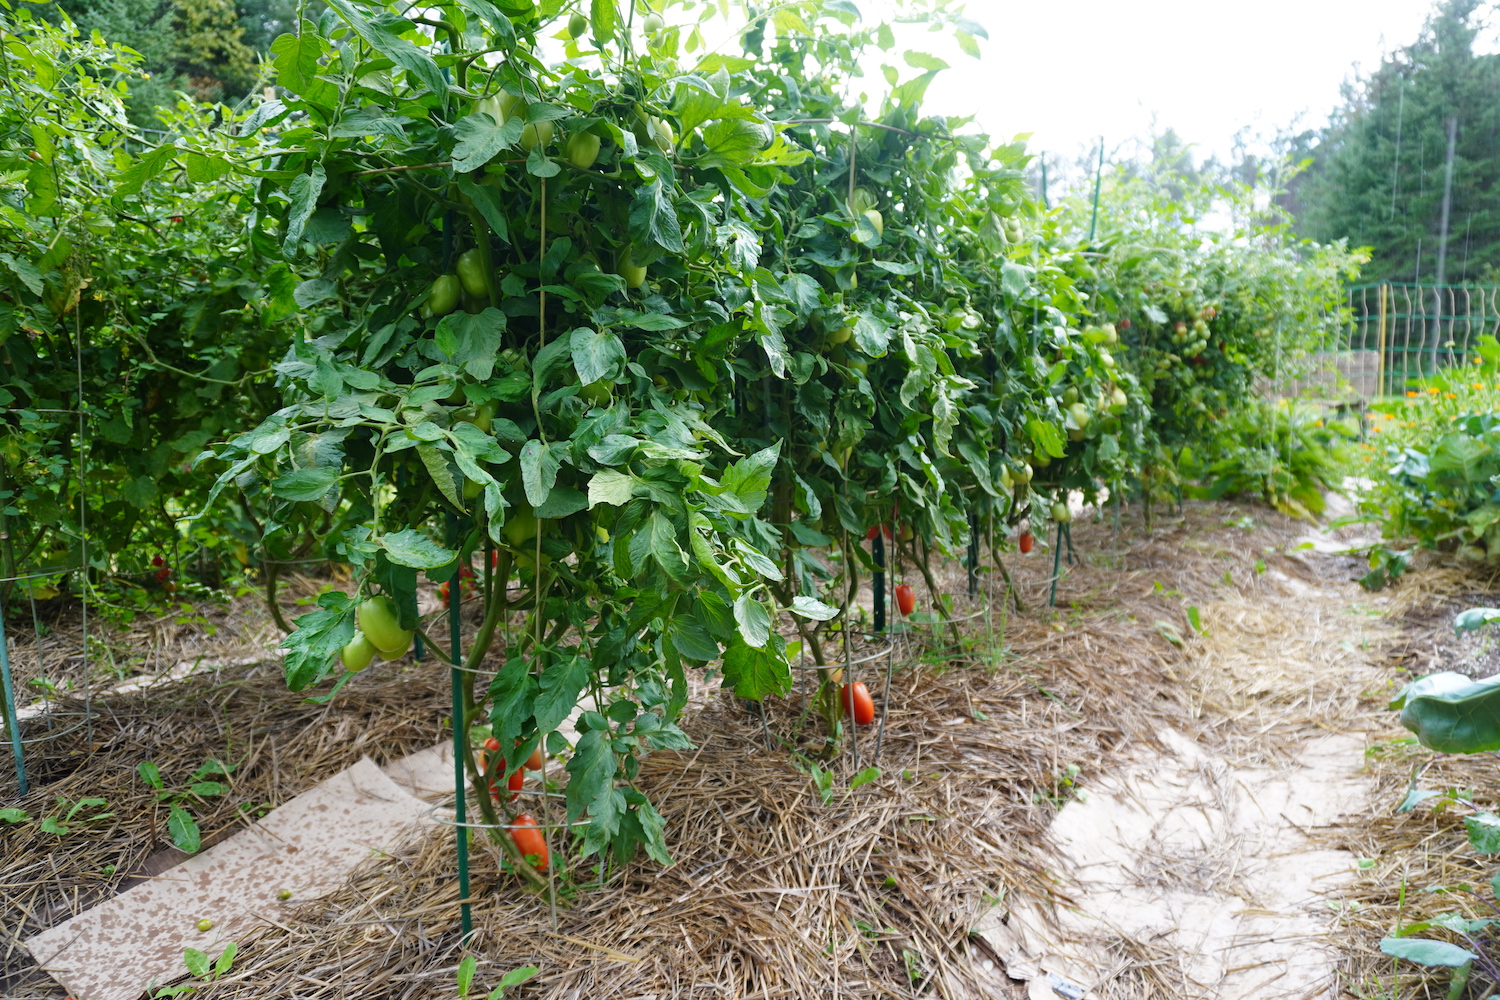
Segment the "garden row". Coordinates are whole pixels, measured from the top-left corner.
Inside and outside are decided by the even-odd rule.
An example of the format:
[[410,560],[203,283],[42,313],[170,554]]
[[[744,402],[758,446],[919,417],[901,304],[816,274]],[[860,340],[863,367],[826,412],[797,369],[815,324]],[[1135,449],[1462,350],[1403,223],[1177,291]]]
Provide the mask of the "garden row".
[[[942,61],[894,46],[899,23],[868,23],[844,2],[782,4],[744,24],[707,5],[456,1],[416,13],[333,0],[272,47],[275,91],[242,108],[179,105],[164,141],[132,133],[119,106],[131,57],[12,13],[6,16],[4,301],[0,337],[5,370],[5,575],[72,587],[124,616],[159,584],[204,586],[233,566],[254,567],[274,595],[277,566],[308,557],[349,565],[356,585],[326,594],[285,641],[288,684],[299,691],[374,654],[401,656],[419,627],[441,657],[452,648],[417,613],[418,574],[469,590],[483,607],[477,636],[458,656],[466,766],[487,824],[500,827],[507,804],[488,795],[473,744],[496,739],[517,769],[539,747],[568,755],[567,812],[583,851],[667,856],[660,817],[631,782],[644,752],[687,745],[673,721],[688,699],[687,672],[713,665],[737,695],[755,700],[788,692],[798,645],[819,666],[874,564],[862,541],[884,523],[904,566],[964,551],[977,532],[998,552],[1013,525],[1066,515],[1069,492],[1162,502],[1201,480],[1214,493],[1251,489],[1288,508],[1318,508],[1326,448],[1341,432],[1260,401],[1255,381],[1285,374],[1339,322],[1340,282],[1359,262],[1346,248],[1297,244],[1265,218],[1258,193],[1131,165],[1111,172],[1094,192],[1050,210],[1032,197],[1023,142],[994,142],[963,120],[922,114],[921,102]],[[975,53],[984,29],[939,7],[921,14]],[[843,713],[830,669],[817,695],[826,740],[838,744]],[[881,64],[889,90],[855,102],[861,68]],[[582,701],[576,745],[556,731]],[[703,37],[728,33],[737,51],[707,48]]]

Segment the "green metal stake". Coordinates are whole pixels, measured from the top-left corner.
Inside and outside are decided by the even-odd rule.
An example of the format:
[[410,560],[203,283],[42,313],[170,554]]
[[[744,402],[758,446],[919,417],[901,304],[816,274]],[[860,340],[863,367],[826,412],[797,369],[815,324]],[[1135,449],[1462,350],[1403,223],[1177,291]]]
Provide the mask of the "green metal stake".
[[1056,595],[1058,580],[1060,572],[1060,562],[1063,540],[1063,523],[1058,521],[1054,550],[1054,563],[1049,606],[1056,608]]
[[0,609],[0,682],[3,682],[3,694],[5,702],[6,723],[12,745],[13,757],[21,795],[28,795],[29,787],[25,772],[22,742],[18,723],[12,676],[8,656],[8,648],[3,619],[3,609]]
[[1092,215],[1088,240],[1091,245],[1095,236],[1099,205],[1100,191],[1102,180],[1102,169],[1104,161],[1104,139],[1101,135],[1100,142],[1098,164],[1096,172],[1096,178],[1093,196]]
[[[450,583],[449,617],[451,660],[450,672],[453,709],[453,737],[456,803],[457,857],[460,888],[462,941],[467,943],[473,934],[471,908],[468,902],[470,891],[466,803],[465,758],[467,751],[466,739],[468,727],[463,695],[461,661],[461,580],[460,567],[456,564]],[[455,522],[449,521],[450,540],[457,535]]]

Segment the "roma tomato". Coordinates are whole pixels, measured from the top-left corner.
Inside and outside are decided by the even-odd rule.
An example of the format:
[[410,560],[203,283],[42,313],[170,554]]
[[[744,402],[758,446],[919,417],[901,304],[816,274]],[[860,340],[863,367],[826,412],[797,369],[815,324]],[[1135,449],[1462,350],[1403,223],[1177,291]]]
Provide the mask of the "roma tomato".
[[539,868],[545,869],[548,865],[549,856],[546,841],[534,817],[527,813],[521,813],[513,819],[511,832],[512,838],[519,852]]
[[[540,745],[533,749],[525,764],[525,770],[542,770],[544,762],[542,750]],[[519,747],[522,741],[517,740],[516,746]]]
[[386,660],[398,658],[410,647],[414,631],[400,629],[396,605],[387,595],[377,595],[368,599],[359,606],[357,616],[359,628]]
[[473,297],[488,296],[488,288],[484,268],[479,249],[469,249],[459,256],[455,268],[464,291]]
[[855,682],[850,684],[845,684],[842,690],[842,700],[845,712],[852,717],[856,725],[867,726],[873,723],[875,718],[875,711],[872,698],[864,682]]
[[369,666],[378,650],[367,638],[363,632],[357,631],[352,641],[343,647],[341,656],[345,668],[351,672],[360,672]]
[[1032,551],[1034,543],[1033,535],[1029,531],[1020,533],[1018,540],[1018,545],[1019,551],[1023,554],[1028,554]]
[[915,596],[912,586],[902,584],[895,588],[895,596],[897,605],[902,615],[910,616],[915,608]]

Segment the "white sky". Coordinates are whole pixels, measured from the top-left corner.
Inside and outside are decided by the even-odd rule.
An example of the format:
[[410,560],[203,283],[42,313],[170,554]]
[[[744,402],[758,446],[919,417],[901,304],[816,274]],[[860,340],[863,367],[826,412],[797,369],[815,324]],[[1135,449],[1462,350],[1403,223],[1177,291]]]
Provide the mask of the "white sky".
[[[1132,156],[1135,141],[1170,126],[1202,154],[1230,155],[1234,133],[1247,126],[1267,136],[1301,118],[1300,128],[1319,126],[1340,102],[1340,85],[1353,76],[1355,63],[1366,73],[1377,67],[1383,53],[1415,41],[1433,5],[1427,0],[1258,0],[1254,4],[1227,0],[970,0],[964,14],[988,29],[980,61],[961,53],[949,34],[929,34],[915,27],[898,44],[936,54],[951,65],[930,88],[925,109],[931,113],[976,115],[983,130],[999,138],[1031,131],[1033,151],[1047,150],[1049,162],[1075,161],[1104,136],[1108,156]],[[900,63],[902,80],[918,71]],[[870,94],[884,90],[883,82],[870,81]]]

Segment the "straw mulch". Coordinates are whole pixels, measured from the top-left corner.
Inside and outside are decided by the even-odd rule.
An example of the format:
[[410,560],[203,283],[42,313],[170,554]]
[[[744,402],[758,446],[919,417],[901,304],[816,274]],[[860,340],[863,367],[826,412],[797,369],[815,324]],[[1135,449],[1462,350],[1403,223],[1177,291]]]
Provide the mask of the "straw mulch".
[[[1018,896],[1056,896],[1043,834],[1056,808],[1072,794],[1070,766],[1086,778],[1169,727],[1213,743],[1230,737],[1185,678],[1192,658],[1167,633],[1196,648],[1184,607],[1219,600],[1257,600],[1256,559],[1289,574],[1316,575],[1283,553],[1302,527],[1257,509],[1253,526],[1230,504],[1201,504],[1147,534],[1127,510],[1122,532],[1081,518],[1072,531],[1080,559],[1061,581],[1055,613],[1045,606],[1052,553],[1005,557],[1028,612],[967,622],[962,649],[922,654],[947,642],[918,629],[895,671],[877,780],[851,792],[853,754],[822,760],[815,716],[801,725],[799,692],[760,711],[718,692],[682,723],[696,749],[648,756],[636,783],[662,811],[674,863],[664,868],[644,859],[604,872],[574,858],[561,880],[556,920],[543,899],[522,890],[480,838],[472,888],[481,984],[486,991],[509,969],[531,963],[542,970],[517,996],[558,998],[1006,996],[1011,989],[1002,971],[967,938],[979,915]],[[279,688],[274,666],[197,680],[148,697],[109,700],[94,720],[94,745],[43,744],[58,774],[22,804],[38,815],[56,795],[105,797],[115,818],[51,840],[30,831],[1,845],[6,935],[0,994],[22,998],[60,997],[15,942],[119,888],[166,839],[149,816],[163,813],[133,774],[143,758],[184,777],[206,757],[248,757],[236,772],[234,802],[276,803],[367,754],[383,762],[437,741],[446,711],[446,677],[438,667],[408,665],[362,676],[329,706],[308,706]],[[460,948],[451,827],[422,827],[393,858],[370,862],[339,893],[294,909],[287,919],[242,943],[234,973],[202,994],[209,997],[452,998]],[[827,804],[790,754],[795,748],[836,775]],[[228,802],[198,810],[206,835],[222,834],[241,822]],[[1330,695],[1313,692],[1289,700],[1282,712],[1299,718],[1325,709]],[[869,766],[875,739],[866,733],[859,767]],[[860,674],[879,695],[877,663]],[[943,577],[961,591],[961,573],[949,565]]]
[[[368,756],[380,763],[407,755],[441,740],[449,693],[446,675],[433,669],[401,670],[394,665],[378,665],[329,705],[310,704],[286,690],[278,660],[260,666],[196,675],[180,683],[144,693],[95,699],[91,726],[82,724],[82,702],[61,703],[57,715],[22,725],[28,745],[30,794],[22,799],[8,758],[0,778],[0,805],[23,808],[35,821],[0,828],[0,997],[62,997],[56,983],[38,969],[20,941],[187,857],[172,846],[166,824],[168,809],[136,773],[141,761],[154,761],[168,790],[184,790],[195,771],[211,758],[234,767],[230,777],[210,776],[233,787],[229,795],[188,800],[208,846],[312,785]],[[74,804],[89,797],[105,801],[79,811],[64,837],[42,831],[40,820],[49,815],[61,820]],[[48,723],[59,726],[49,740]]]
[[[1500,673],[1500,640],[1484,631],[1455,636],[1452,617],[1463,609],[1500,603],[1495,580],[1450,566],[1437,566],[1403,578],[1392,594],[1393,613],[1402,633],[1388,647],[1387,683],[1376,692],[1375,721],[1379,726],[1368,752],[1368,769],[1377,783],[1369,814],[1342,830],[1350,849],[1367,860],[1367,867],[1339,898],[1343,944],[1348,951],[1347,988],[1353,995],[1396,998],[1447,997],[1451,974],[1393,960],[1379,951],[1379,940],[1401,929],[1451,913],[1478,920],[1500,918],[1490,881],[1500,869],[1494,857],[1478,855],[1468,841],[1463,819],[1479,810],[1500,811],[1500,777],[1493,754],[1461,755],[1436,754],[1421,747],[1383,706],[1407,680],[1440,670],[1454,670],[1477,678]],[[1405,814],[1396,811],[1410,787],[1455,793],[1473,803],[1469,806],[1447,795],[1427,800]],[[1495,994],[1500,985],[1477,968],[1463,996],[1477,998]],[[1434,926],[1413,932],[1468,947],[1461,937]],[[1491,930],[1480,933],[1492,962],[1500,958],[1500,942]]]

